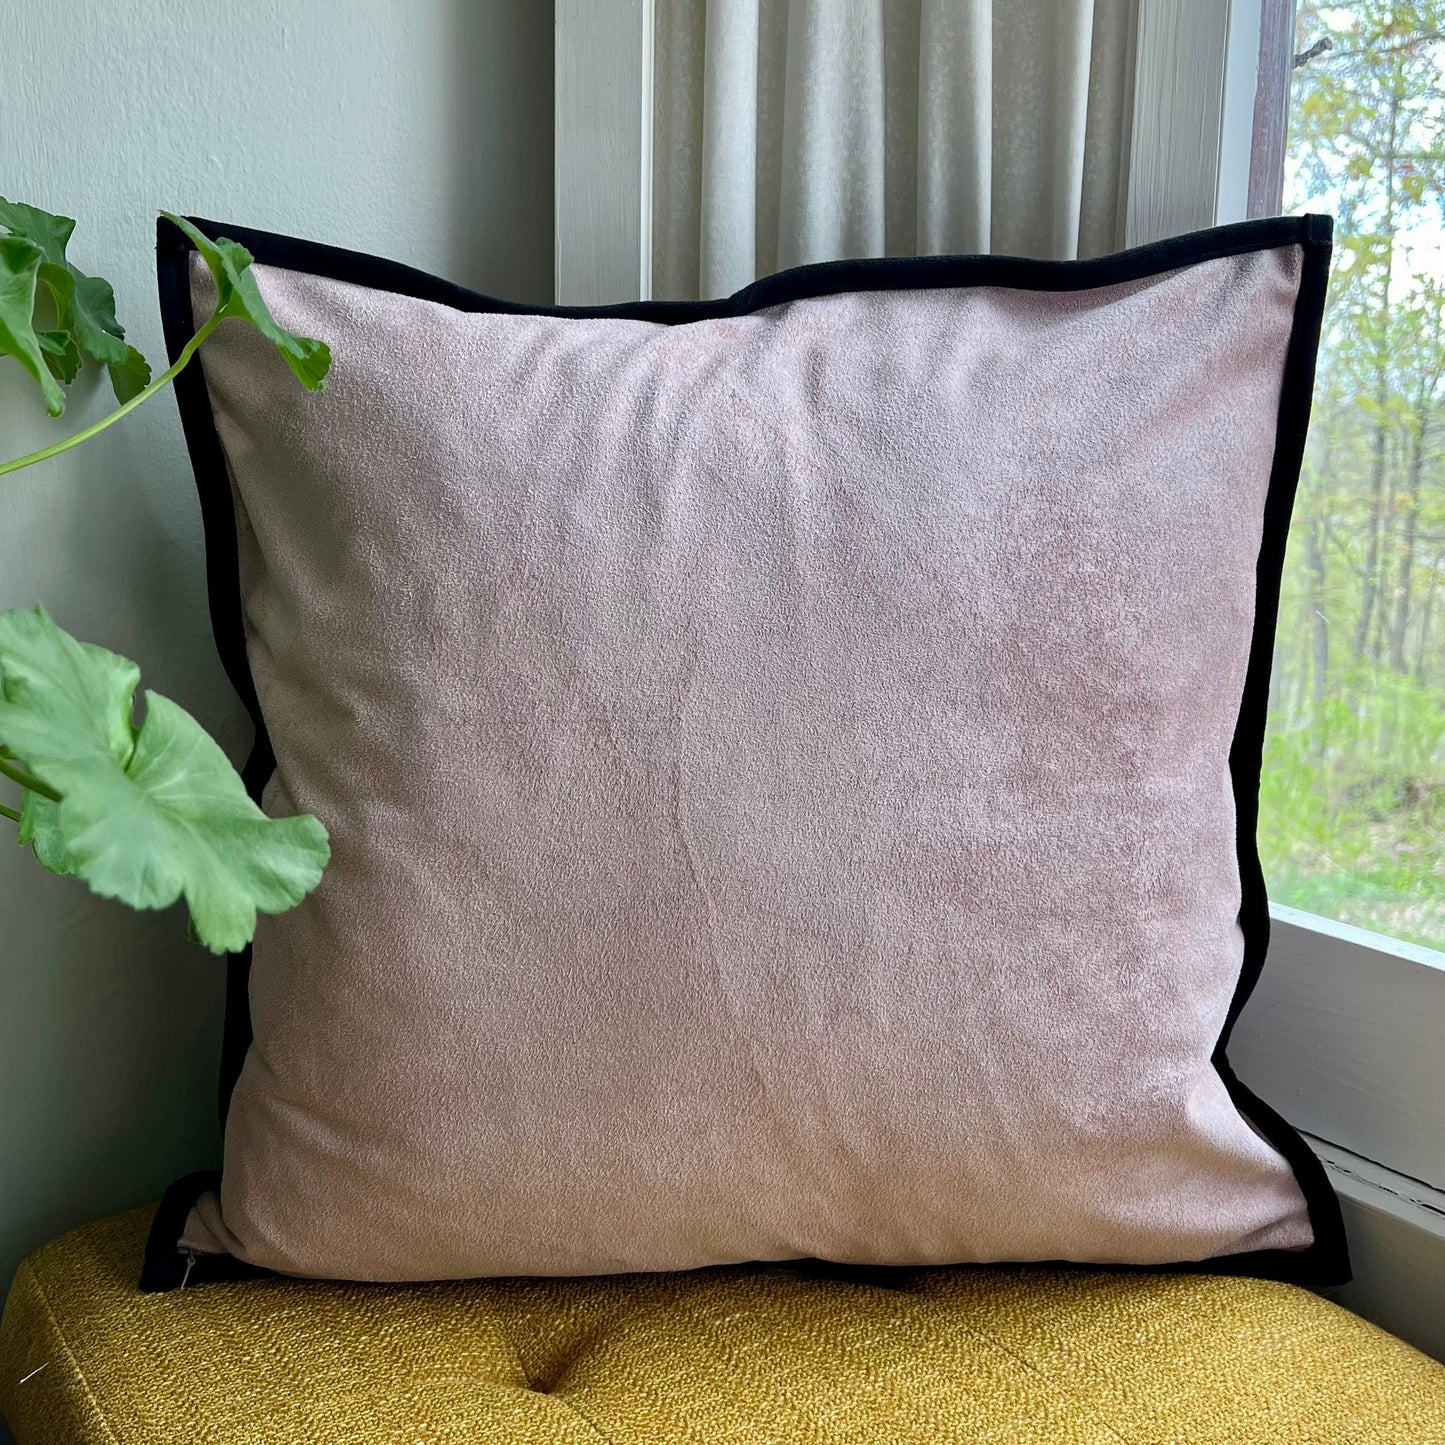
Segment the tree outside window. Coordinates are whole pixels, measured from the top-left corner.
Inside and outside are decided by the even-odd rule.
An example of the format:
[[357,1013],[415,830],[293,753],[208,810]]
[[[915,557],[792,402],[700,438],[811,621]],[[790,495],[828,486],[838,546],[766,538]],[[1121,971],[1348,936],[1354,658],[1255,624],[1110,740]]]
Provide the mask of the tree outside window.
[[1301,0],[1298,10],[1286,164],[1285,210],[1325,210],[1336,216],[1336,244],[1310,440],[1296,505],[1282,600],[1263,782],[1260,843],[1273,897],[1285,904],[1445,950],[1445,326],[1445,0],[1406,5],[1369,0],[1333,5]]

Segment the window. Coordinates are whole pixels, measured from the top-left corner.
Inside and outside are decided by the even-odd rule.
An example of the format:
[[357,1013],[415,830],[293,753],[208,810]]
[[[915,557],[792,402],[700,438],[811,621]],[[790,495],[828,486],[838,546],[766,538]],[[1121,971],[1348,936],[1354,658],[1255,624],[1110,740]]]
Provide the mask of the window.
[[[1250,215],[1318,209],[1336,216],[1336,249],[1309,446],[1299,492],[1283,590],[1263,782],[1260,839],[1275,915],[1268,963],[1230,1044],[1239,1076],[1311,1135],[1344,1202],[1357,1279],[1340,1297],[1354,1308],[1445,1359],[1445,1137],[1439,1117],[1445,1085],[1445,735],[1445,388],[1441,388],[1441,302],[1445,297],[1445,0],[1406,4],[1367,0],[1233,0],[1229,66],[1239,85],[1226,102],[1218,202],[1221,220]],[[1243,79],[1257,54],[1257,88]]]
[[1262,790],[1260,842],[1272,897],[1288,905],[1436,949],[1445,949],[1445,324],[1445,0],[1354,0],[1340,5],[1301,0],[1297,12],[1284,172],[1285,211],[1322,210],[1336,216],[1336,247],[1310,440],[1296,505],[1281,608]]

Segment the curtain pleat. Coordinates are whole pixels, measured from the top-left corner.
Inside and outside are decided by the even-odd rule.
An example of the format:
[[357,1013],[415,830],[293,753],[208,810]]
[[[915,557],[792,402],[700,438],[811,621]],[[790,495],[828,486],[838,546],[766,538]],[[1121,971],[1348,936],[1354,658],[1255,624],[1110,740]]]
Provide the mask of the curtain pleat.
[[757,166],[759,45],[759,0],[740,0],[736,3],[706,5],[704,41],[703,108],[700,208],[700,273],[729,293],[751,281],[757,252]]
[[993,47],[993,0],[922,0],[918,67],[917,248],[921,253],[965,252],[980,253],[990,250],[992,205]]
[[787,66],[781,146],[781,186],[778,225],[780,267],[794,266],[821,258],[878,255],[885,247],[884,84],[882,0],[792,0],[788,7]]
[[653,195],[654,295],[679,298],[728,294],[769,271],[819,260],[870,255],[989,251],[1064,258],[1106,252],[1121,244],[1121,194],[1137,0],[657,0]]

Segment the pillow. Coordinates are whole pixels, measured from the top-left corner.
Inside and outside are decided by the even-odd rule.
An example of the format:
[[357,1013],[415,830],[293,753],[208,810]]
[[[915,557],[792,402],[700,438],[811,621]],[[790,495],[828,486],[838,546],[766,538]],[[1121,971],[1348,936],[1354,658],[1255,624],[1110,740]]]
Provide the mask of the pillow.
[[[158,1215],[145,1277],[150,1289],[247,1267],[373,1281],[660,1270],[807,1257],[856,1265],[1053,1261],[1222,1269],[1321,1283],[1346,1277],[1338,1205],[1311,1151],[1231,1073],[1224,1048],[1265,956],[1269,917],[1253,833],[1280,565],[1306,425],[1329,253],[1326,218],[1247,222],[1085,262],[949,258],[836,262],[774,275],[723,301],[585,310],[507,304],[369,257],[197,220],[255,253],[259,287],[282,326],[331,343],[330,391],[310,396],[252,327],[223,325],[176,387],[206,520],[214,624],[222,657],[258,728],[248,778],[272,813],[315,812],[331,830],[334,861],[319,890],[293,913],[262,919],[249,964],[237,959],[229,1007],[224,1169],[177,1186]],[[160,269],[168,346],[176,354],[214,302],[210,276],[176,229],[161,225]]]

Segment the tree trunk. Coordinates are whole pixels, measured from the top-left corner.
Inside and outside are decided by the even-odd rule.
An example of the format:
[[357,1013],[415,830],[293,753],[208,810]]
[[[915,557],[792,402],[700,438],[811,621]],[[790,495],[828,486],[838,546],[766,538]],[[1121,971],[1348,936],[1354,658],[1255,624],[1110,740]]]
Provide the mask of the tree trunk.
[[1383,522],[1388,430],[1390,308],[1394,245],[1395,173],[1398,159],[1402,69],[1397,60],[1391,79],[1388,128],[1384,154],[1379,158],[1384,170],[1384,204],[1381,228],[1386,242],[1378,305],[1375,368],[1375,400],[1377,408],[1370,469],[1369,510],[1360,613],[1355,637],[1354,654],[1362,662],[1368,653],[1377,597],[1380,590],[1380,536]]
[[1414,556],[1420,509],[1420,493],[1423,477],[1423,460],[1427,444],[1428,417],[1421,411],[1415,430],[1407,473],[1407,487],[1410,500],[1403,519],[1403,531],[1400,543],[1394,613],[1391,622],[1389,645],[1389,662],[1392,669],[1401,673],[1406,672],[1405,648],[1412,601],[1411,593]]
[[1417,633],[1417,641],[1414,674],[1417,681],[1423,685],[1428,685],[1426,675],[1427,651],[1436,593],[1436,585],[1433,577],[1426,590],[1421,610],[1420,623]]
[[1323,524],[1320,517],[1310,517],[1305,533],[1311,619],[1313,700],[1315,715],[1313,730],[1317,749],[1323,744],[1320,717],[1327,695],[1329,652],[1328,620],[1325,611],[1326,583],[1326,559],[1321,534]]

